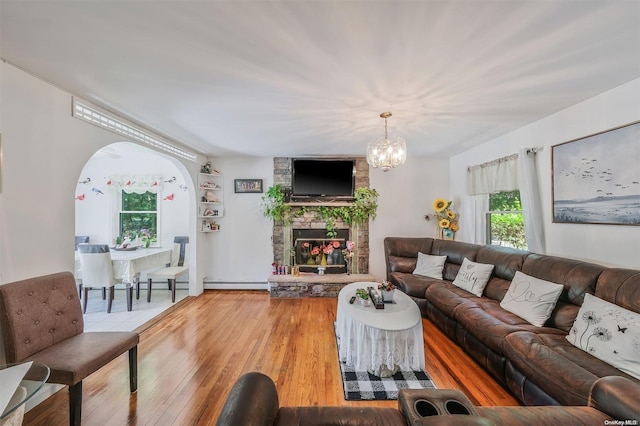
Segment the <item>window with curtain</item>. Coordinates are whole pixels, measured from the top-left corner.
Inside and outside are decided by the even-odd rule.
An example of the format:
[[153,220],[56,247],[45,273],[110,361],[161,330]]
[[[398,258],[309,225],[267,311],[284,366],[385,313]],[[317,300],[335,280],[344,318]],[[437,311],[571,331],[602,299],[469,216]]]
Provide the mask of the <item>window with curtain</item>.
[[118,236],[133,240],[137,238],[154,243],[158,241],[158,232],[159,210],[158,193],[162,190],[163,178],[159,175],[115,175],[108,178],[108,184],[117,200],[114,206],[117,217],[117,227]]
[[476,210],[480,215],[476,214],[476,239],[480,242],[511,247],[544,253],[544,240],[537,173],[535,162],[537,149],[521,149],[519,153],[468,168],[468,194],[475,197],[469,204],[483,207]]

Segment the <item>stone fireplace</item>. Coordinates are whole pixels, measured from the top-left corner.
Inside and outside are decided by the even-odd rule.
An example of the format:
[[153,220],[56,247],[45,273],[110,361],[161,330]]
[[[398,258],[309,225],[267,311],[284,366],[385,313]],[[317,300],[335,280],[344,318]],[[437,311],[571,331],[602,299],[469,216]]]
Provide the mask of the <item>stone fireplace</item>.
[[[341,243],[337,251],[341,252],[345,247],[345,241],[350,240],[355,243],[353,271],[357,273],[367,274],[369,269],[369,243],[368,222],[357,226],[351,226],[339,220],[334,224],[334,228],[338,233],[335,238],[328,238],[326,232],[326,225],[314,211],[319,207],[325,205],[337,205],[332,201],[324,202],[308,202],[290,203],[294,206],[304,207],[305,212],[293,218],[291,223],[275,222],[273,228],[273,247],[274,261],[279,264],[286,265],[298,264],[303,272],[317,272],[317,265],[311,265],[307,256],[303,262],[303,254],[295,240],[300,240],[300,244],[305,242],[319,246],[335,241]],[[285,157],[275,157],[274,162],[274,184],[280,184],[286,187],[291,187],[291,158]],[[359,157],[355,161],[356,166],[355,187],[369,187],[369,167],[365,158]],[[345,273],[344,257],[337,256],[332,260],[342,266],[327,267],[325,273],[330,274]],[[300,231],[307,231],[307,236],[300,236]]]

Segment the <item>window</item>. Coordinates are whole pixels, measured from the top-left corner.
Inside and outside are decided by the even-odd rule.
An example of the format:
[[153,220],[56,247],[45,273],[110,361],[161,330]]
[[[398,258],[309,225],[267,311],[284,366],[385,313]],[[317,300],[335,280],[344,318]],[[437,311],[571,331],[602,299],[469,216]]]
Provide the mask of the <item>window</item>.
[[137,236],[141,238],[148,238],[152,242],[157,242],[157,219],[158,215],[157,202],[157,194],[148,191],[141,194],[135,193],[128,193],[121,191],[122,196],[121,201],[121,210],[119,216],[119,235],[133,239]]
[[520,192],[517,190],[510,192],[500,192],[489,195],[489,210],[486,214],[486,224],[487,240],[490,244],[504,246],[526,250],[527,246],[524,227],[524,219],[520,199]]

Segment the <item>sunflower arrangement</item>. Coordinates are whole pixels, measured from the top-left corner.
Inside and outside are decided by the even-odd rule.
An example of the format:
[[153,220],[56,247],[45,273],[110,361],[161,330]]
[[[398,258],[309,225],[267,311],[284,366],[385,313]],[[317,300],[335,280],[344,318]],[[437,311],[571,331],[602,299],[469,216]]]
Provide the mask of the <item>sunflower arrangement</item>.
[[446,199],[438,198],[433,203],[433,207],[435,211],[436,217],[438,221],[438,226],[441,231],[447,230],[455,232],[459,230],[458,223],[458,216],[456,212],[451,209],[452,201],[447,201]]

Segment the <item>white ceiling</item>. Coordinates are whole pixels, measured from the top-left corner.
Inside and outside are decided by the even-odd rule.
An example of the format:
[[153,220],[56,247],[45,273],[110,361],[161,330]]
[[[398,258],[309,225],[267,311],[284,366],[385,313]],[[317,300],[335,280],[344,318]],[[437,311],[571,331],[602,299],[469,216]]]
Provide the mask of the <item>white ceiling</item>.
[[364,155],[367,142],[384,134],[383,110],[394,112],[389,121],[389,135],[406,138],[409,155],[447,157],[492,139],[634,79],[640,77],[640,0],[565,1],[198,1],[0,1],[1,58],[79,96],[147,126],[205,154],[215,156]]

